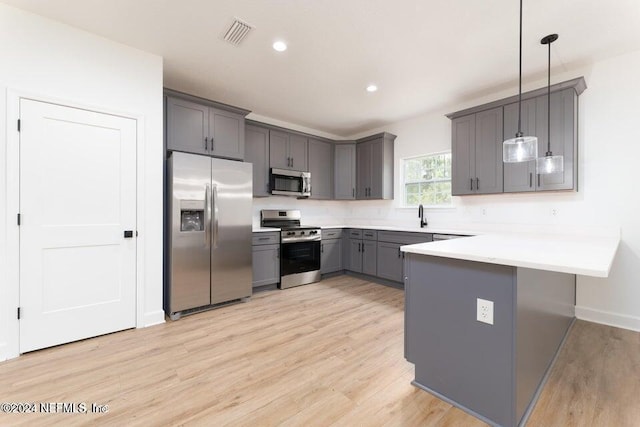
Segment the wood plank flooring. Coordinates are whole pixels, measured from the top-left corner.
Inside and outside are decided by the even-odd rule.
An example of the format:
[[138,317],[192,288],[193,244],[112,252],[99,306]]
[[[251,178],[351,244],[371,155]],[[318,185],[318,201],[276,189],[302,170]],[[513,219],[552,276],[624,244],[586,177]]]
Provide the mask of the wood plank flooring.
[[[483,426],[482,422],[409,384],[414,375],[413,368],[403,357],[403,291],[341,275],[316,284],[280,291],[258,293],[247,303],[233,305],[145,329],[131,330],[27,354],[0,364],[0,402],[83,402],[109,405],[108,413],[68,414],[0,414],[0,425],[63,426],[87,424],[141,426],[155,425],[304,426]],[[577,322],[530,419],[529,426],[640,426],[640,334],[585,322]]]

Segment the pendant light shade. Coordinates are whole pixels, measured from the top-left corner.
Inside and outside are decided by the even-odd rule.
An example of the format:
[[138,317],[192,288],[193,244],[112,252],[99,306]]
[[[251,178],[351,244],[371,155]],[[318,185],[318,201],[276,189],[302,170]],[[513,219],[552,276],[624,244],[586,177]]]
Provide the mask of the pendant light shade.
[[550,89],[551,49],[551,44],[558,39],[558,34],[551,34],[541,39],[541,44],[544,44],[548,45],[548,88],[547,99],[548,103],[547,110],[548,115],[547,126],[548,130],[547,141],[547,151],[544,157],[537,158],[536,163],[536,170],[537,174],[549,174],[562,173],[564,170],[564,159],[562,155],[553,155],[551,148],[550,130],[551,128],[551,114]]
[[508,139],[503,142],[503,162],[507,163],[528,162],[536,159],[538,154],[538,139],[534,136],[523,136],[521,128],[521,108],[522,86],[522,0],[520,0],[520,18],[519,41],[519,89],[518,112],[518,131],[514,138]]
[[531,136],[521,136],[519,137],[512,138],[503,142],[503,162],[508,163],[526,162],[537,158],[537,152],[538,138]]

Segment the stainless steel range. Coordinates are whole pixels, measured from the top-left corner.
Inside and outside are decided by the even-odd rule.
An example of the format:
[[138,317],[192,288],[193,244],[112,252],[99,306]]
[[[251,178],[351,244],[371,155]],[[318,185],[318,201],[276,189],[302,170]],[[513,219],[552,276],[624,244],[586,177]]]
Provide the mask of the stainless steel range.
[[261,210],[261,226],[266,227],[275,227],[281,229],[281,244],[280,269],[281,275],[280,288],[283,289],[319,281],[321,276],[320,271],[321,230],[319,227],[301,226],[301,214],[299,210]]

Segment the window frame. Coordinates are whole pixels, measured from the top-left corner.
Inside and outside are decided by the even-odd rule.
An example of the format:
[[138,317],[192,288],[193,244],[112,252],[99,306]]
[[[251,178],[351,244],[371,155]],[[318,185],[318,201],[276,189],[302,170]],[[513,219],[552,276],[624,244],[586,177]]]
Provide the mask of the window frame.
[[[401,174],[400,178],[401,182],[401,208],[409,208],[413,209],[418,207],[418,205],[410,205],[406,204],[406,161],[421,158],[436,156],[446,154],[452,154],[452,150],[443,150],[441,151],[405,157],[400,159],[400,170]],[[449,209],[453,208],[453,194],[448,204],[439,204],[435,205],[431,204],[422,206],[425,208],[432,209]],[[452,172],[449,181],[452,182]]]

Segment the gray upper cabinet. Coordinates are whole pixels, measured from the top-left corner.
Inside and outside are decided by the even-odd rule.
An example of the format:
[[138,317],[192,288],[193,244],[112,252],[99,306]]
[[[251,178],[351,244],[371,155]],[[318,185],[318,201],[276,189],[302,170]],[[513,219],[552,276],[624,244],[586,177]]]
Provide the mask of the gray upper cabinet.
[[[551,149],[554,155],[563,155],[564,165],[564,173],[541,175],[537,181],[536,191],[553,190],[577,190],[577,175],[578,171],[577,162],[577,95],[574,89],[570,88],[551,94]],[[547,150],[547,134],[546,129],[541,135],[537,135],[539,139],[539,157],[544,156]],[[538,99],[538,105],[542,104],[545,108],[538,108],[537,112],[542,111],[546,113],[548,99],[544,96]],[[543,123],[547,123],[547,115],[543,114]]]
[[356,199],[393,199],[394,140],[397,136],[387,133],[381,133],[357,141],[356,150]]
[[335,144],[334,151],[335,162],[334,163],[334,198],[340,200],[352,200],[356,198],[356,144],[342,144]]
[[[578,190],[578,167],[577,163],[578,137],[578,97],[587,88],[583,77],[551,85],[550,116],[551,150],[554,155],[564,155],[564,173],[541,175],[536,174],[536,162],[502,163],[502,140],[515,137],[518,127],[518,97],[514,96],[446,115],[452,120],[452,195],[543,191]],[[538,157],[543,157],[547,151],[548,117],[547,87],[522,94],[522,112],[521,123],[523,134],[538,137]]]
[[307,156],[308,158],[308,139],[302,136],[280,131],[270,130],[270,167],[275,168],[302,171],[308,171]]
[[182,93],[179,97],[167,96],[166,103],[166,115],[167,149],[172,150],[240,160],[244,159],[245,135],[245,116],[249,111],[227,106],[235,111],[229,111],[213,106],[220,105],[212,101],[195,102],[193,97]]
[[184,100],[168,97],[167,100],[166,122],[167,140],[167,149],[198,154],[209,154],[208,135],[209,131],[208,127],[209,113],[207,106]]
[[[564,155],[564,173],[541,175],[536,175],[536,161],[509,164],[505,164],[504,175],[504,192],[544,191],[549,190],[569,190],[576,189],[577,175],[577,166],[575,162],[577,155],[577,94],[573,88],[568,88],[551,94],[551,149],[554,155]],[[543,157],[547,150],[548,129],[547,125],[548,119],[547,110],[548,106],[546,94],[523,102],[522,115],[522,122],[523,132],[527,135],[532,135],[538,137],[538,157]],[[505,135],[515,134],[517,127],[518,107],[517,102],[504,107],[504,127]]]
[[499,107],[456,118],[452,122],[452,195],[501,193],[503,184],[502,176],[503,170],[502,153],[503,131],[503,107]]
[[309,138],[308,145],[308,169],[311,175],[311,194],[310,198],[315,199],[333,199],[333,145],[332,143]]
[[452,195],[460,195],[473,194],[473,180],[475,177],[475,114],[452,119]]
[[246,125],[245,130],[245,161],[253,163],[253,193],[254,197],[264,197],[269,196],[269,129],[251,125]]
[[210,154],[220,157],[235,159],[244,159],[245,139],[244,133],[245,129],[244,116],[230,112],[213,108],[209,108],[209,124]]
[[[524,192],[535,191],[536,179],[536,165],[534,160],[533,162],[504,163],[504,192]],[[522,113],[521,124],[522,130],[525,135],[537,135],[539,132],[536,126],[536,98],[522,101]],[[504,106],[504,139],[514,137],[518,129],[518,103],[514,103]]]

